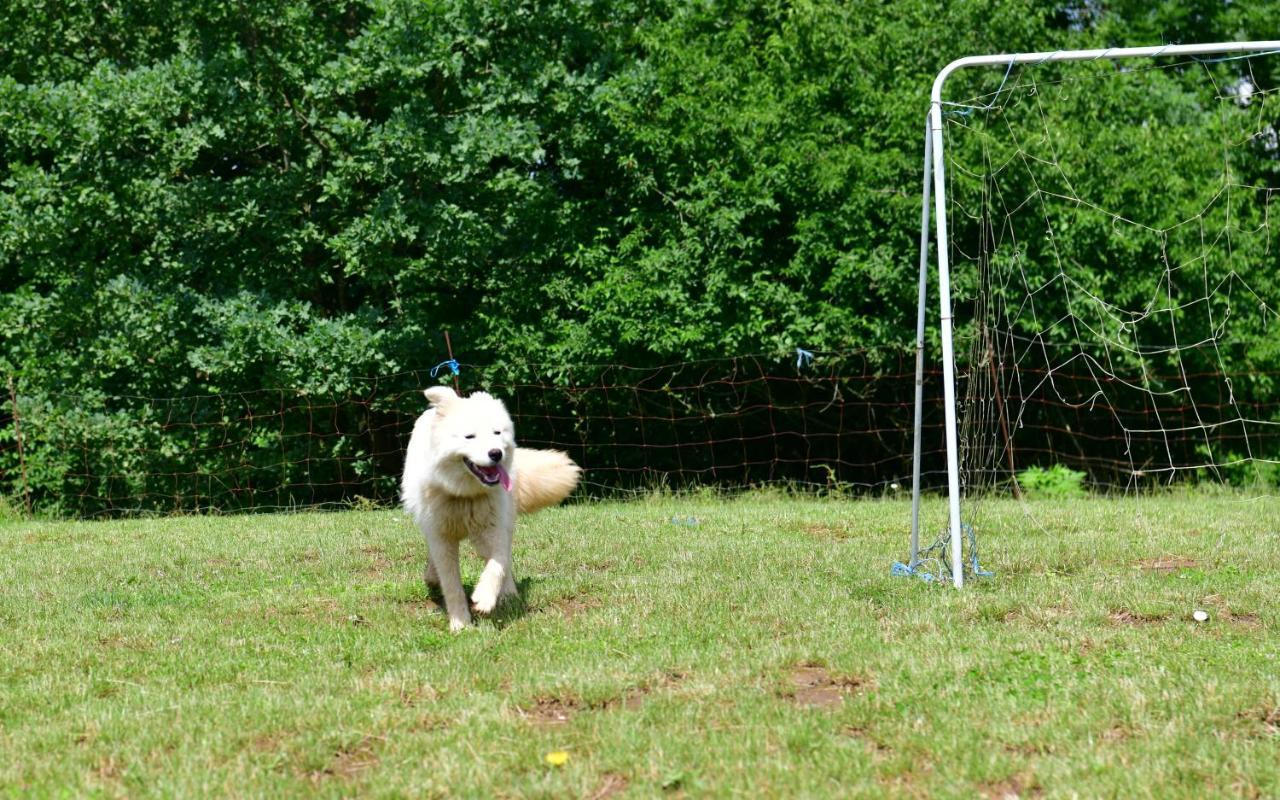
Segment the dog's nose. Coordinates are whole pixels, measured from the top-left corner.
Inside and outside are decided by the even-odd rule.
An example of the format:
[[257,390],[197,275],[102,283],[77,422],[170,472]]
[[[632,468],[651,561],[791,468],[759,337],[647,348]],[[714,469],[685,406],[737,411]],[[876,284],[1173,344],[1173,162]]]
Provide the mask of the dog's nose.
[[499,463],[502,459],[503,455],[503,451],[499,449],[492,449],[487,453],[490,459],[494,464]]

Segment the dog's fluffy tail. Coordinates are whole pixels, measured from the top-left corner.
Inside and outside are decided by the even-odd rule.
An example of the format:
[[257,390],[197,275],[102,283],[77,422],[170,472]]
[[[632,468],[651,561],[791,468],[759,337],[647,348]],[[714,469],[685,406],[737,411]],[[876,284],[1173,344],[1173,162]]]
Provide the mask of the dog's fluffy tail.
[[514,484],[516,506],[518,513],[530,513],[557,504],[567,497],[577,485],[582,470],[563,451],[517,448],[515,454],[516,474]]

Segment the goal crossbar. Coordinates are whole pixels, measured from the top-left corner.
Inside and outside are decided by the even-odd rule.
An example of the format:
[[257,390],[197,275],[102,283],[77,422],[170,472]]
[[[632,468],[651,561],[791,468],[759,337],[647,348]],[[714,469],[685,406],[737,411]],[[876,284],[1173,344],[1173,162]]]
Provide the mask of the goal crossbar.
[[925,129],[919,274],[913,461],[913,498],[909,564],[916,564],[919,556],[921,444],[923,405],[924,347],[926,323],[928,256],[930,240],[930,211],[931,189],[934,208],[943,367],[943,377],[948,504],[948,527],[951,557],[951,578],[956,589],[963,587],[962,528],[960,512],[960,457],[958,444],[953,327],[949,264],[949,234],[947,226],[943,126],[943,88],[949,76],[963,67],[1030,65],[1062,61],[1086,61],[1169,56],[1194,56],[1280,52],[1280,40],[1267,40],[1124,48],[1074,50],[969,56],[952,61],[939,72],[933,83]]

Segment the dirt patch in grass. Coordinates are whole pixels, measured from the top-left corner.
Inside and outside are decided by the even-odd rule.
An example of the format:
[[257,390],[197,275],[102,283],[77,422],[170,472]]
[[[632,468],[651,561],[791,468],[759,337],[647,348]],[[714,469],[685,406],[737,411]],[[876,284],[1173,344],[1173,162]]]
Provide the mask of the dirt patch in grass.
[[1002,748],[1005,752],[1026,757],[1036,757],[1046,755],[1052,753],[1053,749],[1050,745],[1039,742],[1020,742],[1003,744]]
[[414,597],[416,598],[395,599],[396,606],[403,612],[415,619],[419,619],[425,616],[443,613],[443,606],[431,598]]
[[1247,612],[1245,613],[1235,614],[1229,611],[1225,611],[1224,617],[1228,622],[1245,627],[1253,628],[1261,626],[1261,618],[1256,614]]
[[591,800],[605,800],[626,791],[630,782],[622,775],[615,773],[606,773],[602,777],[600,782],[587,797]]
[[354,745],[337,749],[325,768],[311,773],[308,777],[315,783],[322,782],[329,779],[337,779],[343,781],[351,781],[356,779],[364,772],[378,765],[379,759],[375,751],[374,737],[366,737]]
[[1266,705],[1237,714],[1237,718],[1249,724],[1248,735],[1254,738],[1275,737],[1280,736],[1280,705]]
[[925,782],[933,771],[933,766],[926,762],[916,762],[909,768],[889,774],[877,775],[876,782],[883,791],[880,796],[898,798],[919,798],[923,800],[927,800],[933,796],[926,787]]
[[597,598],[574,595],[552,602],[548,607],[558,612],[567,620],[572,620],[576,617],[591,610],[602,607],[603,603]]
[[340,749],[335,755],[331,763],[330,768],[334,774],[341,778],[350,779],[362,772],[376,766],[379,760],[373,749],[371,742],[367,738],[351,749]]
[[1128,727],[1124,725],[1115,725],[1102,732],[1100,738],[1103,742],[1114,743],[1123,741],[1133,737],[1133,731]]
[[659,690],[672,687],[686,676],[681,672],[666,672],[657,680],[628,688],[618,695],[588,702],[572,696],[539,696],[530,704],[517,709],[521,716],[535,724],[548,725],[558,725],[567,723],[580,712],[589,711],[637,710],[643,707],[648,696]]
[[392,567],[393,563],[380,546],[372,545],[367,545],[358,549],[367,562],[361,571],[366,577],[383,577]]
[[688,673],[677,669],[666,669],[655,680],[646,681],[641,688],[641,692],[648,693],[661,689],[671,689],[677,686],[689,677]]
[[791,669],[787,679],[789,686],[782,694],[798,705],[820,708],[828,708],[842,703],[845,697],[857,691],[866,684],[866,680],[861,678],[833,676],[825,667],[813,664],[802,664]]
[[1169,619],[1169,614],[1157,614],[1133,611],[1128,609],[1119,609],[1113,612],[1108,616],[1115,625],[1138,626],[1163,623]]
[[1013,776],[1005,780],[984,786],[980,790],[981,796],[990,800],[1022,800],[1026,798],[1038,798],[1043,796],[1043,791],[1033,778],[1029,779],[1022,776]]
[[91,745],[97,740],[99,731],[97,725],[90,721],[84,729],[79,732],[73,737],[73,741],[78,745],[86,746]]
[[[373,578],[383,578],[389,573],[400,573],[399,564],[408,564],[419,561],[421,556],[413,552],[408,552],[397,555],[390,554],[382,545],[363,545],[358,551],[360,555],[366,562],[361,571],[365,576]],[[425,554],[421,558],[425,561]]]
[[661,678],[659,682],[662,686],[671,687],[676,685],[682,682],[688,678],[688,673],[678,670],[667,670],[662,673]]
[[1168,573],[1183,569],[1197,568],[1198,564],[1194,559],[1175,555],[1164,555],[1158,557],[1140,560],[1135,565],[1147,571],[1154,572]]
[[604,709],[622,708],[629,710],[636,710],[644,706],[647,698],[655,692],[672,689],[688,677],[686,673],[678,670],[666,670],[655,679],[647,681],[626,691],[620,696],[606,701],[597,707]]
[[273,734],[261,734],[253,738],[250,743],[250,749],[256,752],[265,753],[269,753],[278,751],[284,738],[283,734],[275,733]]
[[863,743],[876,761],[884,760],[892,752],[892,748],[874,735],[866,728],[858,726],[847,726],[842,729],[842,733],[846,736],[857,739]]
[[[1021,607],[1008,610],[997,618],[1002,622],[1040,628],[1047,628],[1063,620],[1072,618],[1075,613],[1071,607],[1058,604],[1039,607]],[[977,619],[983,619],[980,614]]]
[[124,649],[142,652],[147,651],[151,649],[150,643],[141,637],[134,637],[117,634],[112,634],[107,636],[100,636],[97,640],[100,647],[107,649]]
[[112,783],[120,780],[123,775],[124,769],[121,763],[115,755],[110,755],[103,758],[99,759],[93,770],[93,774],[99,781]]
[[412,708],[425,701],[429,703],[438,699],[439,693],[436,689],[427,684],[407,685],[402,684],[396,688],[396,694],[400,704],[405,707]]
[[582,708],[581,701],[575,698],[551,697],[544,696],[536,698],[532,704],[516,709],[521,717],[532,724],[539,726],[557,726],[564,725],[570,722]]
[[1219,620],[1231,623],[1240,627],[1251,628],[1259,627],[1262,623],[1259,615],[1252,612],[1233,612],[1227,599],[1217,594],[1212,594],[1203,598],[1202,603],[1206,609],[1211,608],[1216,610],[1216,614],[1211,613],[1210,622],[1216,617]]
[[412,723],[411,730],[418,732],[428,732],[446,729],[452,725],[453,721],[449,718],[442,716],[428,713],[421,716]]
[[620,696],[607,699],[589,706],[593,710],[610,710],[617,709],[636,710],[644,706],[645,698],[650,692],[649,687],[638,687],[624,693]]
[[314,621],[332,621],[341,620],[345,622],[345,615],[341,613],[340,603],[331,598],[308,598],[296,607],[281,610],[273,607],[265,609],[264,614],[266,618],[271,619],[279,615],[301,617]]

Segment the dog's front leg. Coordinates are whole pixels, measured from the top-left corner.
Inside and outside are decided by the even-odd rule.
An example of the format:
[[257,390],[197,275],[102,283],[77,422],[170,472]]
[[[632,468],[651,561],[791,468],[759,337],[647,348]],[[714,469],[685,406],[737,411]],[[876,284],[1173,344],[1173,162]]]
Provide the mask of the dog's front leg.
[[[430,561],[444,597],[446,609],[450,619],[450,630],[458,631],[468,626],[472,621],[460,575],[458,543],[433,533],[428,533],[426,537]],[[428,578],[431,572],[429,567]]]
[[472,594],[472,601],[477,612],[487,614],[495,608],[500,596],[517,593],[512,573],[512,544],[510,534],[497,529],[475,539],[476,551],[487,561]]

